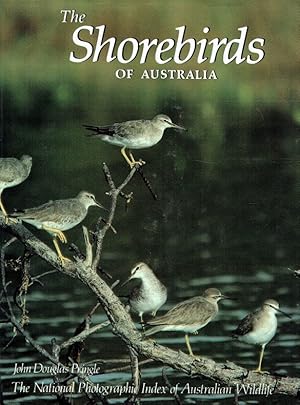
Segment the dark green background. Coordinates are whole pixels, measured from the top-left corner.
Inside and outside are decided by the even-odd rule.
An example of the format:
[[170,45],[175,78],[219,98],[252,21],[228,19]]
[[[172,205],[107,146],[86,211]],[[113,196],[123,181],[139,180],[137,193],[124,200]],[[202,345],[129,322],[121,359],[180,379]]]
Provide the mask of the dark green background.
[[[204,353],[219,361],[231,360],[250,368],[255,366],[257,359],[256,348],[230,342],[230,332],[241,317],[258,306],[266,298],[276,298],[285,310],[293,314],[295,324],[279,317],[279,333],[266,349],[265,368],[293,375],[299,374],[298,338],[299,286],[288,268],[296,268],[300,260],[299,239],[300,162],[299,123],[299,3],[295,1],[167,1],[73,2],[12,1],[3,3],[1,18],[1,148],[3,156],[19,156],[24,153],[33,155],[33,168],[28,180],[16,188],[4,191],[3,198],[9,210],[37,205],[51,199],[72,197],[85,188],[108,207],[107,186],[100,168],[103,161],[108,164],[116,181],[121,181],[128,171],[117,148],[86,137],[82,124],[106,124],[132,119],[151,118],[158,113],[167,113],[176,122],[188,128],[187,134],[167,130],[162,141],[152,149],[135,152],[147,162],[144,170],[160,199],[154,202],[140,178],[136,177],[128,187],[135,197],[127,212],[120,201],[114,224],[118,231],[116,236],[111,233],[105,239],[102,266],[116,278],[125,278],[136,261],[143,260],[150,264],[169,288],[168,306],[200,293],[210,285],[238,298],[235,302],[222,305],[219,318],[192,340],[195,353]],[[153,60],[142,66],[136,63],[124,66],[105,62],[73,64],[68,61],[69,52],[75,48],[71,41],[72,32],[79,24],[61,24],[60,8],[71,8],[86,14],[85,24],[107,26],[107,36],[165,39],[176,35],[175,27],[187,25],[186,35],[201,39],[204,25],[212,28],[208,38],[236,37],[238,27],[249,26],[248,38],[265,37],[265,59],[257,65],[223,65],[220,59],[215,65],[190,63],[179,67],[171,63],[160,68],[209,69],[214,68],[219,79],[214,81],[142,80],[138,78],[143,69],[158,69]],[[62,276],[49,277],[44,288],[34,286],[27,297],[32,322],[27,329],[45,344],[49,344],[51,336],[68,338],[94,302],[94,297],[78,282]],[[91,337],[82,359],[125,356],[124,350],[108,330]],[[37,357],[19,337],[3,357],[31,362]],[[182,335],[161,334],[161,343],[184,350]],[[117,80],[114,75],[115,69],[135,68],[136,74],[133,80]],[[160,379],[160,367],[143,370],[142,376],[149,381]],[[82,234],[80,227],[67,233],[70,240],[82,247]],[[95,226],[98,210],[92,208],[84,224]],[[5,362],[2,366],[8,392],[11,371]],[[37,258],[32,273],[40,273],[44,266]],[[48,235],[32,229],[37,235],[50,244]],[[114,376],[118,382],[129,378],[126,373]],[[2,327],[5,343],[11,331]],[[210,401],[226,403],[226,399],[206,398]],[[175,375],[172,382],[178,381],[181,376]]]

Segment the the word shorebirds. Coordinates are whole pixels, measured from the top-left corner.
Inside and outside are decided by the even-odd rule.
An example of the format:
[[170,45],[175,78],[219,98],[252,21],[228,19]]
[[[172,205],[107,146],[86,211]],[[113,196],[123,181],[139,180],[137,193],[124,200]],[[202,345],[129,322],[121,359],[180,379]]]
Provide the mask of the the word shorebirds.
[[141,285],[137,287],[133,288],[129,296],[129,304],[131,310],[139,315],[142,324],[143,326],[143,314],[149,313],[154,317],[159,308],[166,302],[167,298],[167,290],[163,283],[158,279],[151,268],[146,264],[141,262],[136,264],[131,271],[131,276],[122,284],[124,285],[128,283],[131,279],[137,279],[141,280]]
[[101,204],[97,202],[94,195],[86,191],[82,191],[74,198],[50,201],[42,205],[12,214],[12,216],[34,226],[39,229],[43,229],[52,235],[54,245],[62,264],[70,260],[62,255],[57,241],[57,237],[62,243],[68,242],[63,232],[76,226],[84,220],[90,206],[96,206],[103,208]]
[[249,344],[260,345],[261,349],[258,366],[255,372],[262,372],[261,368],[265,347],[273,338],[276,332],[277,326],[277,320],[276,316],[277,312],[282,313],[288,317],[291,318],[288,314],[279,309],[279,303],[272,299],[268,299],[263,302],[262,307],[252,313],[248,314],[240,323],[235,331],[232,333],[233,337]]
[[152,147],[162,139],[165,129],[170,128],[184,130],[186,129],[172,122],[172,121],[167,115],[159,114],[151,120],[139,120],[127,121],[119,123],[115,123],[111,125],[103,126],[84,125],[85,128],[94,132],[93,136],[98,137],[104,141],[122,148],[121,153],[131,168],[138,164],[144,164],[143,160],[136,161],[131,152],[129,152],[129,157],[126,153],[126,148],[131,149],[140,149]]
[[205,290],[202,295],[189,299],[178,304],[163,315],[155,318],[147,322],[147,325],[154,326],[145,332],[146,337],[161,331],[181,331],[185,332],[185,340],[190,355],[194,356],[189,339],[189,333],[197,334],[199,330],[206,326],[218,313],[218,301],[222,299],[227,299],[229,298],[223,295],[217,288],[210,288]]
[[1,196],[4,189],[15,186],[21,183],[26,180],[30,173],[32,165],[32,157],[27,155],[23,155],[20,159],[14,158],[0,158],[0,208],[4,215],[7,224],[9,217],[5,208],[2,202]]

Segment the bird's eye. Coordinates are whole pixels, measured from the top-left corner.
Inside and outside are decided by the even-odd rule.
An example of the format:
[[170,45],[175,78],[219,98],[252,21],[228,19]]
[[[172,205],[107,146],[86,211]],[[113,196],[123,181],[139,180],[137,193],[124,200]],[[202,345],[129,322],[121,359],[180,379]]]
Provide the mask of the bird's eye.
[[138,266],[134,268],[131,272],[132,275],[134,275],[137,271],[139,268],[139,266]]

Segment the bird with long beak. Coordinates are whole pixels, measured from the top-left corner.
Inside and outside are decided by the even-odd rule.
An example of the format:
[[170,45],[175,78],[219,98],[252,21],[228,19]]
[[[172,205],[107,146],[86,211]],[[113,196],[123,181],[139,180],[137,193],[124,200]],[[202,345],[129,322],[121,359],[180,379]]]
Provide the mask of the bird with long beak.
[[165,314],[159,317],[157,317],[147,322],[147,325],[154,326],[145,332],[146,337],[161,331],[181,331],[185,332],[185,340],[190,355],[194,356],[189,339],[189,333],[197,334],[199,330],[206,326],[210,322],[214,319],[218,312],[218,301],[229,298],[221,293],[217,288],[207,288],[202,295],[189,299],[178,304],[171,309]]
[[143,315],[149,313],[153,316],[155,316],[160,307],[167,301],[167,290],[163,283],[159,280],[151,268],[146,263],[140,262],[135,265],[131,271],[131,276],[121,285],[123,286],[133,279],[139,279],[141,282],[140,286],[133,288],[129,296],[129,304],[131,310],[139,315],[142,325],[144,324]]
[[281,313],[291,319],[291,316],[279,309],[279,303],[273,299],[266,299],[259,309],[249,314],[241,321],[236,330],[232,333],[233,337],[246,343],[261,346],[258,367],[254,371],[259,373],[263,372],[261,368],[265,347],[273,338],[275,335],[277,327],[277,321],[276,314]]
[[62,255],[57,239],[59,239],[62,243],[66,243],[67,239],[63,232],[64,231],[71,229],[83,221],[88,213],[88,208],[91,206],[97,206],[101,208],[105,208],[98,202],[97,202],[94,195],[86,191],[82,191],[74,198],[50,201],[42,205],[22,211],[13,213],[11,216],[34,226],[38,229],[43,229],[53,236],[53,243],[55,247],[62,264],[63,265],[71,260]]
[[121,147],[121,153],[128,164],[131,168],[138,164],[144,164],[145,162],[141,160],[136,161],[133,155],[129,150],[129,157],[126,152],[126,149],[142,149],[151,147],[158,143],[162,139],[165,129],[170,128],[185,130],[185,128],[173,123],[168,115],[160,114],[155,116],[152,120],[132,120],[105,126],[83,125],[86,129],[94,132],[94,134],[90,135],[98,138],[113,145]]

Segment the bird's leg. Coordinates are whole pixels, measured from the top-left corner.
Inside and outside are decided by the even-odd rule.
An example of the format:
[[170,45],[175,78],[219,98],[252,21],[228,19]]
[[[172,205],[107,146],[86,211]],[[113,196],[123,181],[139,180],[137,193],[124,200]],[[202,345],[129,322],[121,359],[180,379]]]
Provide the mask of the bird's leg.
[[58,243],[56,239],[56,237],[54,237],[53,242],[54,245],[56,249],[58,256],[60,259],[63,266],[64,266],[66,262],[70,262],[72,261],[68,258],[62,255],[62,253],[59,247]]
[[135,159],[132,153],[133,152],[129,152],[129,155],[131,159],[132,164],[132,168],[135,164],[139,164],[141,166],[147,163],[141,159],[140,158],[137,162]]
[[1,193],[0,196],[0,208],[4,216],[5,220],[5,222],[6,226],[9,222],[10,220],[12,223],[16,223],[19,221],[15,220],[17,219],[9,218],[9,216],[2,202]]
[[188,348],[189,354],[190,355],[194,357],[194,356],[190,343],[188,334],[185,334],[185,340],[187,348]]
[[263,373],[263,371],[261,369],[262,362],[264,353],[265,345],[266,344],[262,345],[262,346],[259,359],[259,363],[257,369],[253,370],[258,373]]
[[125,146],[121,149],[121,153],[126,161],[130,167],[131,169],[134,166],[132,161],[129,158],[126,153]]
[[57,229],[43,225],[43,229],[52,234],[56,237],[60,238],[58,239],[63,243],[67,243],[67,239],[63,232]]
[[143,313],[140,313],[139,317],[140,315],[140,321],[143,333],[144,331],[145,333],[145,330],[143,318]]
[[5,222],[7,225],[8,221],[8,216],[7,211],[6,211],[2,202],[2,199],[0,195],[0,205],[1,211],[2,211],[5,218]]
[[128,155],[126,153],[126,148],[125,146],[121,149],[121,153],[128,164],[129,165],[131,169],[137,164],[139,164],[141,167],[144,163],[145,165],[145,162],[141,160],[137,161],[134,158],[131,152],[129,154],[129,158]]

